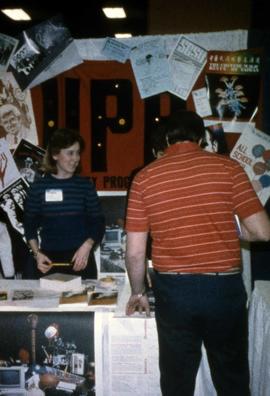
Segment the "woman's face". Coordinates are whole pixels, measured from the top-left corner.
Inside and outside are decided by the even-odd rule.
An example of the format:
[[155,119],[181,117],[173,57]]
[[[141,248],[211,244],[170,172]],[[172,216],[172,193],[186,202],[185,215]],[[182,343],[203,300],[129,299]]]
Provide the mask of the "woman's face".
[[75,172],[78,165],[79,165],[80,159],[80,146],[78,142],[76,142],[71,146],[67,148],[61,149],[59,153],[54,155],[53,154],[53,158],[56,162],[57,174],[60,178],[68,178],[72,176]]

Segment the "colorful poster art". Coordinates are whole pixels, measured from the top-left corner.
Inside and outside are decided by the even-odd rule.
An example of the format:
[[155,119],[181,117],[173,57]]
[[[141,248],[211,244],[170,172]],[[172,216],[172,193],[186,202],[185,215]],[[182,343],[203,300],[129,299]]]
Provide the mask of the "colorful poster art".
[[246,51],[231,52],[215,51],[209,51],[205,77],[209,99],[213,117],[223,120],[228,120],[232,119],[240,121],[251,121],[258,110],[259,97],[260,93],[261,67],[261,55],[251,50]]
[[232,150],[230,156],[241,164],[249,177],[256,193],[264,206],[270,196],[270,136],[251,126],[248,126],[243,132]]

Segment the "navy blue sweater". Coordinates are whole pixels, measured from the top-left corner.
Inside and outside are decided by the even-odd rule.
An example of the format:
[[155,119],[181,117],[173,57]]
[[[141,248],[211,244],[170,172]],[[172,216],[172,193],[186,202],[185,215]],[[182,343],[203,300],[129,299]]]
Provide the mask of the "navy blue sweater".
[[25,202],[24,221],[25,235],[27,240],[38,239],[38,233],[41,240],[41,249],[52,251],[58,251],[77,249],[86,239],[91,238],[97,243],[101,241],[104,234],[105,224],[104,217],[101,210],[100,202],[93,183],[86,178],[76,175],[67,179],[58,179],[48,174],[34,182],[30,187]]

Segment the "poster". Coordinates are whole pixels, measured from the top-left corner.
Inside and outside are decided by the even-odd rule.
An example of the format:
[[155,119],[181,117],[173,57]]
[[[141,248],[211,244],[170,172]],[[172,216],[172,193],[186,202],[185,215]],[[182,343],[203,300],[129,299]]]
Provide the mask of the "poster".
[[233,52],[223,51],[209,51],[205,72],[205,76],[208,96],[212,112],[214,118],[221,120],[229,120],[231,119],[244,122],[251,121],[258,110],[261,74],[261,65],[262,61],[260,52],[251,49],[249,50]]
[[146,98],[169,90],[171,86],[171,74],[167,57],[164,38],[160,37],[156,37],[147,39],[133,48],[131,49],[130,58],[133,70],[141,98]]
[[[85,394],[95,396],[95,366],[94,343],[94,313],[59,312],[55,313],[49,312],[19,312],[7,313],[1,312],[1,318],[0,329],[2,342],[0,348],[1,361],[6,363],[6,367],[15,366],[23,369],[23,376],[18,384],[13,386],[14,395],[25,389],[27,396],[36,396],[45,395],[45,389],[51,389],[51,392],[65,391],[69,394],[75,393],[80,396]],[[10,373],[9,384],[13,375],[7,369],[4,374],[6,378]],[[5,390],[5,384],[0,385]]]
[[270,136],[251,126],[247,126],[237,141],[230,154],[230,156],[241,164],[245,170],[259,198],[263,205],[265,204],[270,195]]
[[184,36],[180,36],[180,37],[175,47],[171,53],[169,57],[169,63],[170,69],[172,76],[172,86],[168,90],[172,93],[180,97],[181,99],[186,100],[190,93],[195,83],[203,69],[206,62],[207,56],[207,50],[200,46],[195,43]]
[[21,91],[11,72],[1,74],[0,79],[0,137],[4,137],[9,144],[9,148],[12,150],[16,148],[22,138],[27,140],[34,144],[38,144],[38,139],[34,114],[32,104],[31,94],[29,90]]
[[32,81],[54,61],[57,57],[73,40],[69,31],[63,24],[62,17],[58,15],[49,19],[22,32],[19,37],[19,42],[16,50],[10,61],[10,65],[8,70],[12,72],[22,91],[28,88]]

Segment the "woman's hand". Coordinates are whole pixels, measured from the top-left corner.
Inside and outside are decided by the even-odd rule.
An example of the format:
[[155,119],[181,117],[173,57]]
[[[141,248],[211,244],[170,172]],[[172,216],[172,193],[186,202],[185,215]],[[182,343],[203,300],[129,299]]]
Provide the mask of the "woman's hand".
[[38,251],[36,255],[37,266],[40,272],[41,271],[43,273],[47,273],[51,268],[52,267],[51,265],[52,261],[43,253],[44,252]]
[[80,271],[86,268],[87,265],[90,252],[94,244],[93,240],[89,238],[83,243],[75,253],[72,259],[73,266],[73,270],[76,271]]

